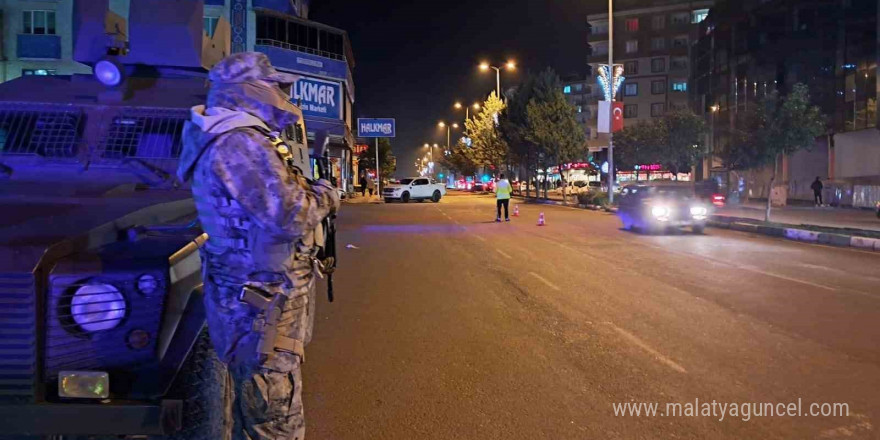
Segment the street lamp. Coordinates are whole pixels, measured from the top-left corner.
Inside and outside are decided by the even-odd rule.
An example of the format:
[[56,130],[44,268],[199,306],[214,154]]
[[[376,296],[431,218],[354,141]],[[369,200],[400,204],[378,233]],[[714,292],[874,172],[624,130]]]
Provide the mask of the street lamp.
[[[715,130],[714,132],[715,118],[720,109],[719,105],[715,104],[715,105],[710,106],[711,115],[710,124],[710,141],[709,146],[710,150],[709,155],[709,169],[711,169],[711,165],[713,161],[714,152]],[[708,169],[706,173],[708,176]]]
[[482,62],[479,66],[480,70],[485,71],[492,69],[496,71],[496,89],[497,97],[501,100],[500,81],[500,72],[502,68],[506,68],[508,70],[515,70],[516,66],[513,61],[508,61],[506,64],[500,67],[492,66],[486,62]]
[[458,110],[464,108],[466,112],[466,117],[465,121],[469,120],[469,112],[470,108],[472,108],[476,111],[478,111],[481,107],[479,103],[475,103],[471,106],[464,106],[459,102],[454,103],[454,108]]
[[454,123],[450,125],[442,121],[438,122],[438,127],[442,128],[446,128],[447,134],[447,140],[446,149],[448,150],[450,149],[451,131],[452,128],[458,129],[459,127],[458,123]]

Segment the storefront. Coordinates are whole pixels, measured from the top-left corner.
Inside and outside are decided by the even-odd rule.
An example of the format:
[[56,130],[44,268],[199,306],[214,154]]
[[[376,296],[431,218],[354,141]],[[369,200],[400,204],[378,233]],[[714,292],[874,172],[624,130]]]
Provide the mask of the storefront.
[[660,164],[643,164],[636,165],[631,169],[619,169],[616,174],[617,182],[622,183],[646,182],[663,180],[670,181],[689,181],[693,179],[690,173],[674,173],[666,169]]

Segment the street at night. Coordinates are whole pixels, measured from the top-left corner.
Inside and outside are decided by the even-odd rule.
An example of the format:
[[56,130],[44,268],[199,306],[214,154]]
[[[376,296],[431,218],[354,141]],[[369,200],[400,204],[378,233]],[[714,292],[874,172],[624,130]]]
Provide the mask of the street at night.
[[[880,351],[877,346],[880,254],[798,243],[733,231],[709,229],[704,236],[685,233],[649,236],[620,230],[620,221],[612,214],[569,208],[519,203],[520,215],[508,223],[493,223],[494,201],[488,196],[455,194],[436,204],[347,204],[340,218],[340,244],[358,247],[341,250],[336,302],[319,302],[316,335],[304,367],[306,409],[313,439],[586,438],[628,439],[641,438],[872,438],[880,404]],[[613,405],[628,402],[686,403],[701,402],[810,403],[838,402],[849,404],[849,417],[752,417],[747,421],[730,416],[662,417],[615,416]],[[545,212],[546,226],[536,227],[539,212]]]

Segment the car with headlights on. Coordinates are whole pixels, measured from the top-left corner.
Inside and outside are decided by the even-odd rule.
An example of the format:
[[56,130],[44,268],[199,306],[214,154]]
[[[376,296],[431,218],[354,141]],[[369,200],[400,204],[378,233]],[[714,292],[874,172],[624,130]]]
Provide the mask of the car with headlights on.
[[693,185],[689,183],[664,183],[660,184],[632,184],[621,187],[618,214],[623,224],[623,228],[629,230],[634,228],[647,233],[653,233],[664,232],[670,229],[688,227],[695,233],[702,233],[710,214],[710,205],[696,197]]

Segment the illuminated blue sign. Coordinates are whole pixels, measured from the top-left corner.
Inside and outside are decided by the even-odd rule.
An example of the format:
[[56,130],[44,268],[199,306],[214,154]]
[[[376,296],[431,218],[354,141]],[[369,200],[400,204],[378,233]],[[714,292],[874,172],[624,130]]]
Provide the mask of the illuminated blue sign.
[[301,77],[295,84],[292,91],[292,101],[300,105],[304,115],[334,119],[342,119],[342,92],[340,83],[328,81],[307,77]]
[[383,137],[395,137],[396,135],[395,119],[391,118],[375,118],[371,119],[365,118],[358,118],[358,136],[366,138]]

